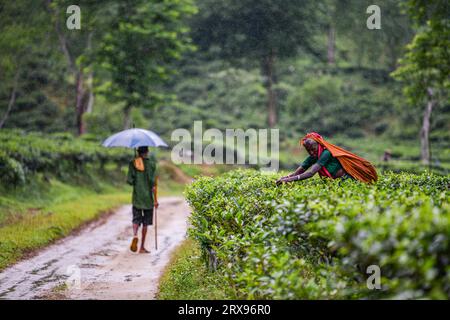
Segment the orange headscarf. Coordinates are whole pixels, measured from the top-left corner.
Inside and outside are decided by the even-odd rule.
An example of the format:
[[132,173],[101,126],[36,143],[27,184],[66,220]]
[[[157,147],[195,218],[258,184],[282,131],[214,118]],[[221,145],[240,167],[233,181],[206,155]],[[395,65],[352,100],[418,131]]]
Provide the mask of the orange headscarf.
[[340,163],[346,172],[356,179],[357,179],[365,183],[372,183],[378,181],[378,176],[375,168],[370,162],[365,159],[354,154],[324,140],[318,133],[313,132],[307,134],[300,142],[303,146],[305,139],[309,138],[315,141],[325,148],[325,149],[329,150],[333,157],[337,158]]

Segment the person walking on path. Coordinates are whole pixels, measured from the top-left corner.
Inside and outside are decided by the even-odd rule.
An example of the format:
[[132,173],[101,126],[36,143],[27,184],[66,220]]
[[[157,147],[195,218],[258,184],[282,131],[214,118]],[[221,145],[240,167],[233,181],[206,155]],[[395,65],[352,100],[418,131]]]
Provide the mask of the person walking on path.
[[153,207],[158,207],[158,203],[154,203],[154,193],[156,166],[156,159],[153,154],[149,155],[148,147],[138,147],[138,157],[131,161],[129,165],[127,180],[127,183],[133,186],[132,201],[132,211],[133,237],[130,248],[131,252],[136,252],[138,248],[138,231],[141,224],[142,226],[142,235],[139,253],[150,253],[145,247],[145,242],[148,226],[153,224]]

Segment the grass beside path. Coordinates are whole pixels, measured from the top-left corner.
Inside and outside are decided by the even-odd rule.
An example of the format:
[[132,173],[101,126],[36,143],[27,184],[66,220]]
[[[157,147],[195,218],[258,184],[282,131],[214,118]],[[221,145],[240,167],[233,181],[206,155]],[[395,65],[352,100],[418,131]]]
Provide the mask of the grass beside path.
[[[56,240],[62,238],[83,225],[122,205],[131,203],[132,188],[125,183],[126,170],[114,167],[103,173],[93,172],[83,175],[68,175],[63,178],[45,179],[41,174],[34,177],[30,176],[25,185],[15,189],[0,184],[0,271],[21,259],[25,254],[44,247]],[[161,176],[159,188],[159,197],[181,195],[185,185],[175,181],[168,170],[161,170]]]
[[29,189],[18,192],[13,191],[0,195],[0,270],[16,262],[27,253],[45,246],[58,239],[68,235],[73,231],[84,224],[121,205],[130,202],[131,195],[129,188],[118,188],[111,185],[104,185],[99,189],[89,189],[84,186],[75,186],[55,180],[45,185],[40,183],[30,186]]
[[159,289],[157,299],[166,300],[208,300],[232,299],[234,298],[229,286],[223,279],[216,274],[209,272],[201,258],[199,249],[193,240],[187,239],[174,252],[172,258],[160,280]]

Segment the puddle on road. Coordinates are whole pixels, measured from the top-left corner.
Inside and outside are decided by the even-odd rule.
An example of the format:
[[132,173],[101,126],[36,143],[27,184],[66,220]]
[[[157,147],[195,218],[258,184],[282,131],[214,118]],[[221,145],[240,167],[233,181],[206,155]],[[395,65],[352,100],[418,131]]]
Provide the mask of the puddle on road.
[[21,284],[25,282],[30,278],[28,277],[23,278],[23,279],[12,286],[1,292],[0,293],[0,299],[2,300],[6,300],[8,295],[15,292],[17,287]]
[[15,292],[17,285],[15,285],[2,292],[0,292],[0,298],[1,300],[5,300],[8,298],[6,298],[8,294]]
[[92,253],[92,255],[102,256],[109,257],[114,255],[117,254],[117,251],[111,250],[102,250]]
[[35,269],[34,269],[29,273],[35,275],[42,271],[44,271],[48,269],[51,266],[59,260],[57,259],[53,259],[49,261],[45,263],[44,263],[42,267]]
[[43,277],[37,280],[33,281],[32,286],[30,290],[32,291],[36,291],[40,288],[46,285],[53,283],[55,283],[64,278],[67,278],[67,276],[58,274],[56,274],[57,270],[55,267],[50,273]]

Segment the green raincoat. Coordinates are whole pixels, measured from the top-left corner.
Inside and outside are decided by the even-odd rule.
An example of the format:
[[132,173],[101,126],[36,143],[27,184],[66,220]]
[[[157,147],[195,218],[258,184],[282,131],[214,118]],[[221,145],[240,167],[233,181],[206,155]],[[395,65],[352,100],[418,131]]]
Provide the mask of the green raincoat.
[[153,188],[155,182],[156,164],[156,158],[152,155],[150,155],[149,158],[144,158],[144,171],[137,170],[134,166],[134,160],[131,161],[129,165],[127,180],[127,183],[133,186],[132,202],[133,206],[139,209],[149,209],[153,208],[154,201],[152,188]]

